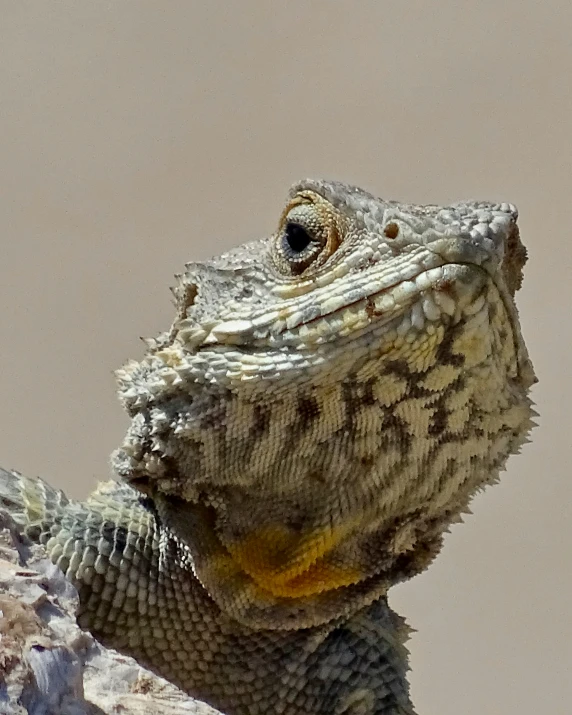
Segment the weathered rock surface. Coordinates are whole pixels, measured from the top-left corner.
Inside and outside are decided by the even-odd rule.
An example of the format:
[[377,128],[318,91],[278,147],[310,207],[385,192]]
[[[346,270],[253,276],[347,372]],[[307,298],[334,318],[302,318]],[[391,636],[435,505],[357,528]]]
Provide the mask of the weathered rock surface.
[[0,511],[0,715],[217,715],[217,711],[205,704],[195,701],[172,685],[139,666],[134,660],[102,646],[88,633],[82,631],[76,624],[75,615],[78,603],[77,592],[61,571],[45,558],[42,548],[28,543],[18,535],[13,520],[5,513]]

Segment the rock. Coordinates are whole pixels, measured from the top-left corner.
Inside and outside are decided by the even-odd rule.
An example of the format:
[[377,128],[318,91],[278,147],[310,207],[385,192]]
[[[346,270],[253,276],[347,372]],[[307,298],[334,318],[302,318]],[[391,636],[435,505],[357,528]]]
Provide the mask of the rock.
[[81,630],[74,619],[78,604],[77,590],[47,558],[41,547],[30,543],[18,534],[17,526],[6,512],[0,512],[0,715],[222,715],[209,706],[194,700],[171,684],[138,665],[134,660],[102,646],[88,633]]

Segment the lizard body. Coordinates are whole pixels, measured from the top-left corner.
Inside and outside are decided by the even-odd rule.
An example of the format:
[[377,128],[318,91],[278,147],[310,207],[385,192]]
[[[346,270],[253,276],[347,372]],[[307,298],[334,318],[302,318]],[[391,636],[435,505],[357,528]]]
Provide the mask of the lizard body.
[[443,533],[458,520],[477,490],[496,480],[509,455],[519,450],[532,426],[529,390],[535,379],[520,330],[513,294],[520,286],[526,254],[518,236],[516,208],[509,204],[466,202],[447,207],[410,205],[383,201],[358,188],[337,183],[307,180],[293,187],[276,233],[201,264],[188,264],[176,288],[177,313],[171,329],[150,343],[146,357],[117,371],[120,399],[133,420],[123,443],[112,458],[122,482],[102,484],[84,504],[70,502],[41,481],[0,473],[0,500],[31,538],[39,540],[80,590],[79,623],[105,643],[127,653],[192,694],[232,715],[275,713],[290,715],[403,715],[413,713],[407,686],[406,626],[385,601],[389,587],[422,571],[441,549]]

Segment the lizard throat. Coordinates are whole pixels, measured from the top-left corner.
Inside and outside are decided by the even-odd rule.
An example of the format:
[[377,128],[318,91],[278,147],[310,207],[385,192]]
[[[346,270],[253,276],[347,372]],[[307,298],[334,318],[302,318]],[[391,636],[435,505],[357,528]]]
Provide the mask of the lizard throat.
[[[191,570],[223,612],[252,628],[283,629],[311,627],[354,612],[385,595],[390,584],[423,570],[440,550],[440,539],[420,545],[406,556],[397,556],[392,559],[393,568],[386,573],[367,575],[359,568],[342,565],[342,552],[337,549],[348,537],[351,530],[348,526],[309,533],[307,537],[297,538],[283,526],[265,526],[255,530],[241,542],[223,544],[214,510],[202,504],[191,504],[180,499],[157,494],[154,498],[161,521],[170,532],[178,550],[177,559]],[[292,553],[300,554],[292,560]]]

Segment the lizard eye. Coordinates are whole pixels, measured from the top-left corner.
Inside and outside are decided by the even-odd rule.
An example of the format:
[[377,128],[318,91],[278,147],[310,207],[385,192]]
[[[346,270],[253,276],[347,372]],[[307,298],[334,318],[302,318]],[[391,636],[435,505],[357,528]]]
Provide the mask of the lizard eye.
[[301,253],[309,246],[312,241],[312,238],[305,229],[301,226],[292,222],[287,222],[284,232],[283,240],[285,244],[285,248],[289,249],[293,253]]
[[278,236],[277,246],[281,262],[293,275],[300,275],[321,254],[328,241],[328,229],[315,205],[308,203],[303,203],[291,207],[284,218]]
[[281,251],[292,273],[298,275],[313,262],[316,257],[322,250],[324,243],[320,236],[316,236],[310,232],[310,229],[291,221],[289,221],[285,224],[281,239]]

